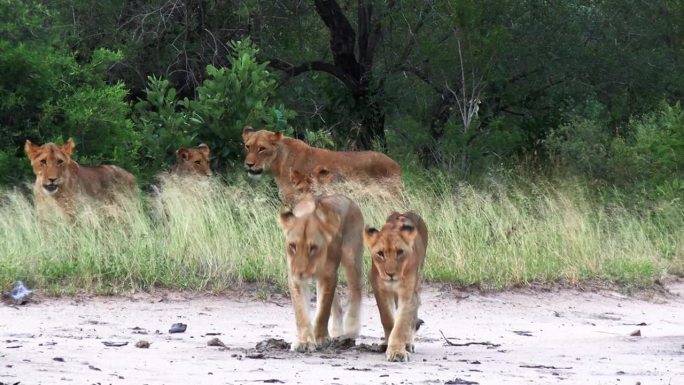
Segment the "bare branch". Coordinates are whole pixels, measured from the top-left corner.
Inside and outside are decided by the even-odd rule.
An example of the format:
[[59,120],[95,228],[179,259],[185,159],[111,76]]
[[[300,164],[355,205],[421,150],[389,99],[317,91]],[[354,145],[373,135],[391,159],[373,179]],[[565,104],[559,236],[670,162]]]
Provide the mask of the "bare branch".
[[269,59],[269,66],[282,71],[292,77],[297,76],[305,72],[314,71],[326,72],[334,76],[345,84],[349,88],[355,91],[358,87],[358,83],[347,74],[339,67],[333,64],[320,61],[312,61],[298,65],[294,65],[278,59]]

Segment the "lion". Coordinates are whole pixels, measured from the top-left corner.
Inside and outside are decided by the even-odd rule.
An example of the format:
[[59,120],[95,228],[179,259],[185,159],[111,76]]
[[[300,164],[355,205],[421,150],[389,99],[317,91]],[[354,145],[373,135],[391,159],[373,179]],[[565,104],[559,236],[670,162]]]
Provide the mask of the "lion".
[[280,132],[273,132],[266,130],[255,131],[252,127],[246,126],[242,135],[245,146],[245,157],[244,164],[250,177],[260,177],[265,171],[269,171],[274,177],[285,203],[292,204],[296,202],[297,193],[290,181],[289,170],[294,170],[305,176],[314,173],[316,167],[320,167],[319,171],[327,172],[334,177],[329,178],[324,175],[320,182],[327,183],[341,179],[364,183],[371,182],[382,186],[390,192],[392,196],[401,196],[401,173],[399,164],[384,154],[371,151],[352,151],[348,152],[334,151],[312,147],[300,140],[283,136]]
[[414,352],[414,332],[422,321],[418,320],[417,313],[420,302],[419,298],[420,274],[424,261],[428,239],[428,232],[425,222],[418,214],[410,211],[402,214],[394,212],[388,216],[386,222],[380,230],[367,226],[364,232],[364,241],[370,251],[372,262],[369,277],[379,311],[385,335],[384,341],[387,345],[386,355],[387,361],[409,361],[409,351]]
[[[362,236],[364,223],[362,214],[358,206],[347,197],[340,195],[331,195],[316,197],[308,193],[292,210],[286,209],[280,214],[279,222],[285,234],[289,286],[296,319],[298,340],[293,349],[299,352],[311,352],[328,345],[332,338],[357,338],[360,330],[360,312],[362,296],[363,242]],[[340,264],[344,267],[349,289],[349,305],[343,320],[343,313],[336,290],[337,282],[337,271]],[[316,280],[317,309],[312,326],[309,316],[309,282]],[[328,331],[328,320],[332,321]]]
[[71,138],[63,145],[59,146],[53,143],[48,143],[41,146],[33,144],[29,139],[25,144],[25,151],[29,158],[36,177],[34,188],[34,197],[37,210],[41,217],[51,217],[55,206],[72,219],[81,206],[83,198],[92,198],[96,200],[107,202],[115,201],[123,196],[134,197],[136,189],[136,180],[134,176],[122,168],[112,165],[102,165],[93,167],[81,166],[71,158],[75,143]]
[[170,174],[182,176],[187,175],[212,176],[213,174],[209,163],[210,149],[206,144],[202,143],[195,148],[187,148],[181,147],[176,152],[176,162],[169,171]]
[[289,180],[294,192],[295,198],[299,198],[305,194],[318,192],[324,186],[343,182],[343,178],[339,172],[335,170],[330,170],[322,166],[316,166],[307,176],[294,169],[290,169],[289,174]]

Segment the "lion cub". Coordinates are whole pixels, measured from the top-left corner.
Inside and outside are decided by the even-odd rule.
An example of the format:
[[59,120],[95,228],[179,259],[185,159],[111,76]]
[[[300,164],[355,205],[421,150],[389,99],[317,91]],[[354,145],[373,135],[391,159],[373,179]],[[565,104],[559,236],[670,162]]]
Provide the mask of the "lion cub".
[[[298,340],[293,349],[299,352],[311,352],[328,344],[331,337],[341,337],[355,338],[359,335],[360,325],[360,313],[362,289],[363,243],[362,236],[364,223],[362,214],[358,206],[347,197],[340,195],[328,195],[314,198],[311,194],[307,194],[293,209],[282,212],[279,221],[285,235],[288,272],[288,279],[296,320]],[[340,264],[344,267],[349,288],[349,305],[343,322],[343,313],[336,290],[337,280],[337,271]],[[312,279],[316,281],[317,310],[312,325],[309,316],[309,284]],[[330,334],[328,330],[328,318],[332,318]]]
[[82,166],[70,158],[75,146],[74,141],[70,138],[66,144],[60,146],[50,143],[39,146],[27,140],[25,144],[25,151],[29,158],[36,177],[34,188],[35,204],[40,218],[45,219],[52,217],[55,213],[54,209],[58,208],[71,219],[81,208],[84,202],[83,197],[109,203],[118,201],[122,198],[132,199],[136,193],[136,181],[134,176],[122,168],[112,165],[103,165],[92,167]]
[[181,147],[176,152],[176,163],[171,168],[169,172],[170,174],[181,175],[189,175],[212,176],[213,174],[209,162],[210,149],[206,144],[202,143],[195,148],[187,148]]
[[428,230],[422,218],[416,213],[410,211],[402,214],[395,212],[389,215],[381,230],[367,226],[364,232],[364,239],[372,257],[372,265],[369,277],[375,296],[385,334],[385,341],[388,345],[386,355],[387,361],[409,361],[407,349],[413,352],[413,343],[419,300],[420,271],[424,261],[428,238]]

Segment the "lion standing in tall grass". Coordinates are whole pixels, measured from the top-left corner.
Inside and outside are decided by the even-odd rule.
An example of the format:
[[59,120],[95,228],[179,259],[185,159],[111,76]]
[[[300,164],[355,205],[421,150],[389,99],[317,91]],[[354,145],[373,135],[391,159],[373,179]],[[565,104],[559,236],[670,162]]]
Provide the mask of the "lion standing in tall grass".
[[136,187],[136,181],[134,176],[122,168],[112,165],[103,165],[92,167],[82,166],[70,158],[76,143],[70,138],[66,144],[60,146],[53,143],[48,143],[41,146],[33,144],[29,139],[25,144],[25,151],[29,158],[36,177],[34,188],[34,196],[36,208],[40,218],[46,219],[54,216],[56,208],[68,217],[73,218],[83,205],[83,200],[91,199],[106,203],[112,203],[122,198],[131,198],[135,195]]

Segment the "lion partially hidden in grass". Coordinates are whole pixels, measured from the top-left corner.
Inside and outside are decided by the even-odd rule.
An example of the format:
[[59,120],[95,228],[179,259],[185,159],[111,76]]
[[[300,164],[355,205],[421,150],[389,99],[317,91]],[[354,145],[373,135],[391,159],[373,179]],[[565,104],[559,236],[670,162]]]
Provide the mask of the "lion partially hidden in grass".
[[[280,214],[280,224],[285,234],[289,284],[296,320],[298,339],[293,349],[302,352],[310,352],[327,345],[332,337],[357,338],[360,328],[360,313],[362,289],[363,217],[358,206],[347,197],[340,195],[329,195],[315,198],[309,194],[302,199],[291,211],[287,210]],[[343,312],[337,294],[337,271],[340,263],[345,269],[349,290],[349,305],[343,321]],[[309,315],[309,284],[312,279],[316,281],[317,310],[312,327]],[[328,329],[328,322],[332,311],[332,319],[330,333]]]
[[402,195],[401,173],[399,164],[384,154],[372,151],[334,151],[313,147],[300,140],[283,136],[281,133],[264,130],[256,131],[249,126],[244,128],[242,135],[246,151],[244,163],[249,176],[258,177],[268,170],[274,177],[285,203],[292,204],[297,202],[298,194],[304,188],[293,184],[291,172],[296,172],[295,178],[306,183],[306,188],[342,182],[355,182],[365,185],[378,185],[391,196],[398,197]]
[[380,230],[367,226],[364,232],[364,240],[370,251],[372,258],[372,264],[369,276],[378,307],[387,345],[386,358],[390,361],[409,361],[409,353],[414,347],[414,333],[419,325],[417,315],[419,305],[420,273],[424,261],[428,239],[428,230],[422,218],[415,213],[410,211],[402,214],[394,212],[388,216],[386,222]]
[[93,200],[103,203],[113,203],[134,197],[136,189],[136,181],[134,176],[122,168],[112,165],[102,165],[94,167],[81,166],[75,161],[71,157],[75,144],[70,138],[65,144],[60,146],[53,143],[49,143],[39,146],[27,140],[25,144],[25,151],[29,158],[36,177],[34,188],[34,200],[39,218],[46,219],[62,215],[73,218],[87,201]]

